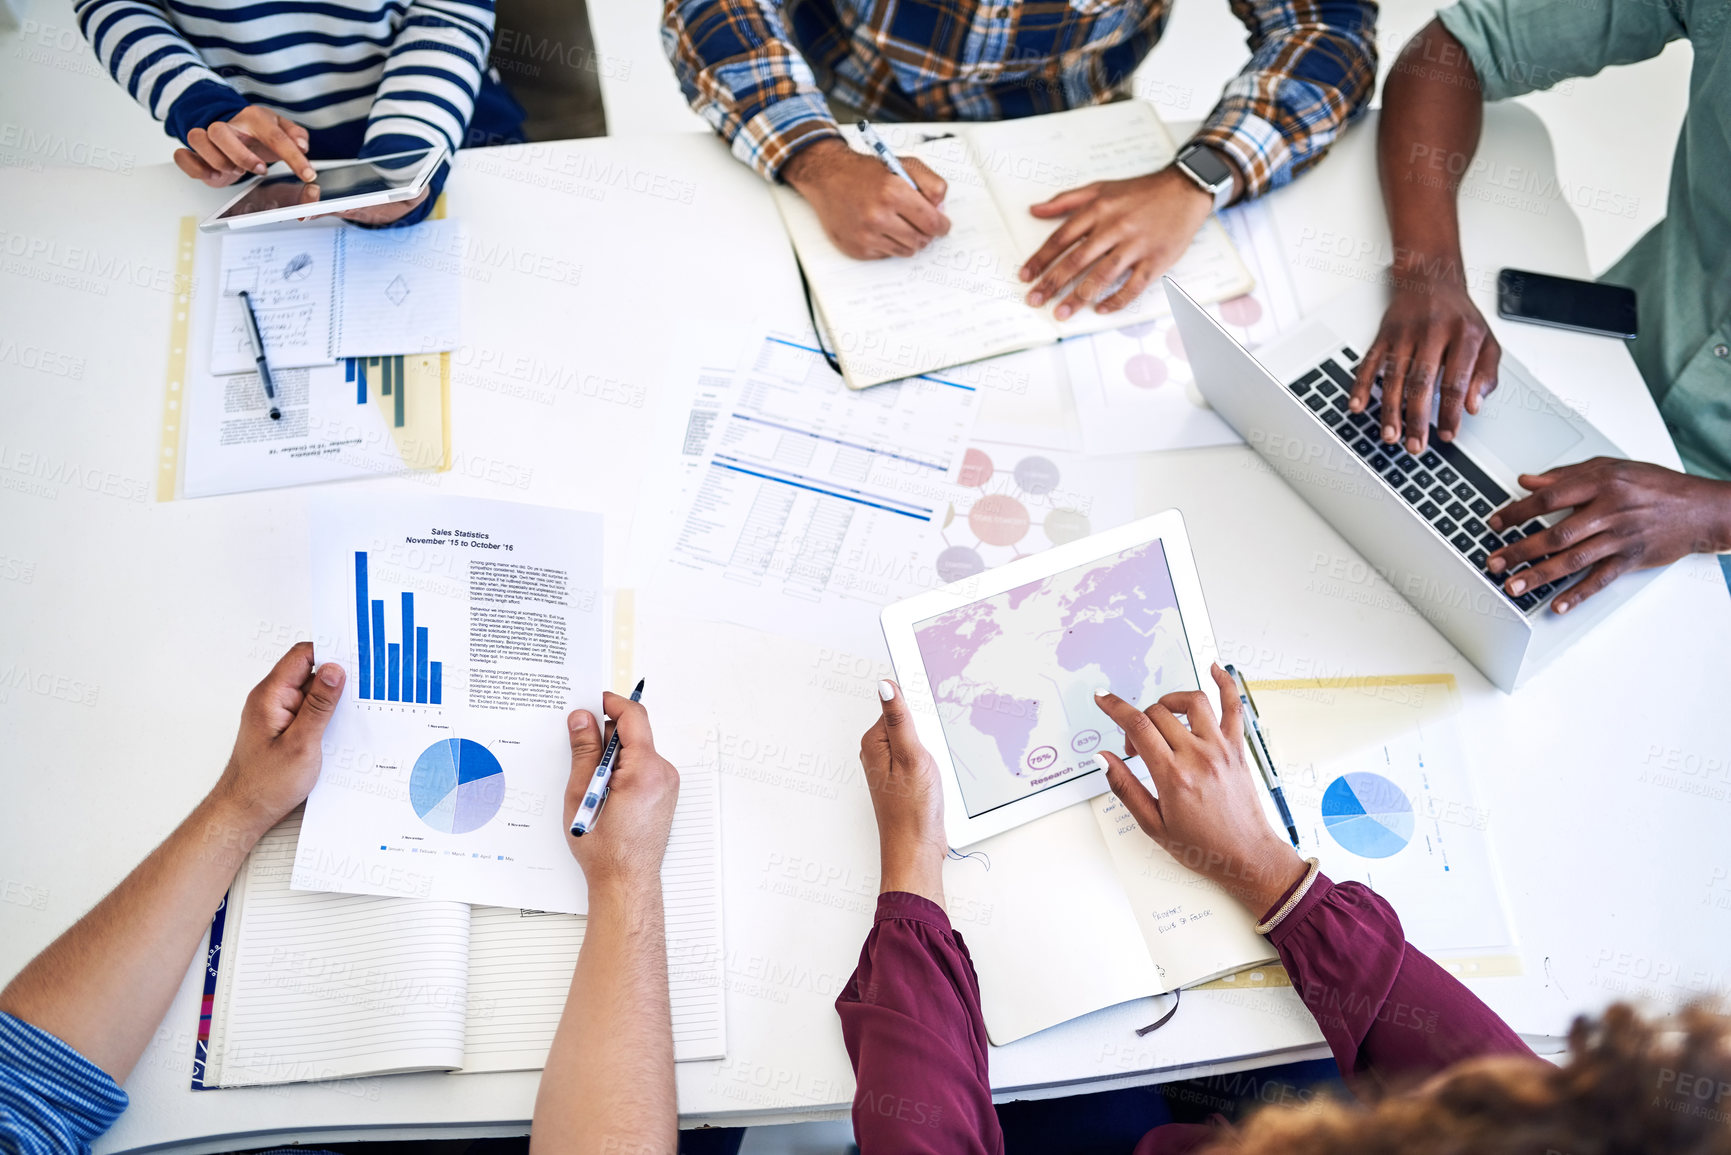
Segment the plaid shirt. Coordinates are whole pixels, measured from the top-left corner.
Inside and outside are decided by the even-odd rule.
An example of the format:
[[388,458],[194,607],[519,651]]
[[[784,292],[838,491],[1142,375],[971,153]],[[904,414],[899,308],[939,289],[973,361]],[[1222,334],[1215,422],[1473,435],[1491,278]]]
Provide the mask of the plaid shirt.
[[[663,42],[689,101],[746,162],[772,180],[799,150],[838,133],[824,93],[882,120],[1004,120],[1100,103],[1124,91],[1132,71],[1159,39],[1168,17],[1170,0],[664,0]],[[1316,160],[1371,97],[1376,73],[1375,0],[1228,0],[1249,33],[1252,60],[1228,85],[1195,140],[1214,146],[1235,160],[1252,197],[1283,184]]]

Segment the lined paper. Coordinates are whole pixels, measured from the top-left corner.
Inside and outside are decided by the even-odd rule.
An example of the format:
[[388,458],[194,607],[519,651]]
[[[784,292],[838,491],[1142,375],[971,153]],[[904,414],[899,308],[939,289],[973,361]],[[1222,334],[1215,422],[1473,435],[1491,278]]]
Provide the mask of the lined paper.
[[[469,1000],[462,1073],[542,1069],[563,1012],[587,923],[584,917],[476,905],[472,913],[468,979]],[[716,767],[711,764],[681,770],[680,796],[662,873],[673,1028],[676,1062],[724,1057],[725,1035],[719,840],[719,787]]]
[[256,844],[232,890],[213,1008],[208,1085],[241,1086],[459,1067],[463,1057],[470,913],[466,903],[293,891],[288,886],[301,824],[298,809]]

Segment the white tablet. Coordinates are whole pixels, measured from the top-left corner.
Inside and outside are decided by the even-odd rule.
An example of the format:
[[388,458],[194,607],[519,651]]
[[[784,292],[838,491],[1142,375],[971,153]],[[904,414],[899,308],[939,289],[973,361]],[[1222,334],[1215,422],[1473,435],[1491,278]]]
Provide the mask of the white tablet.
[[1097,706],[1093,693],[1104,687],[1144,709],[1166,693],[1202,688],[1218,713],[1218,692],[1208,672],[1218,653],[1181,515],[1171,511],[1048,550],[890,606],[881,615],[886,641],[919,736],[938,763],[944,791],[946,833],[951,847],[964,847],[1108,790],[1104,762],[1096,752],[1105,745],[1122,750],[1122,733]]
[[312,183],[303,182],[279,162],[270,166],[266,173],[242,183],[233,198],[200,224],[201,229],[209,231],[277,223],[413,199],[420,194],[449,152],[444,147],[430,147],[365,159],[313,162],[318,178]]

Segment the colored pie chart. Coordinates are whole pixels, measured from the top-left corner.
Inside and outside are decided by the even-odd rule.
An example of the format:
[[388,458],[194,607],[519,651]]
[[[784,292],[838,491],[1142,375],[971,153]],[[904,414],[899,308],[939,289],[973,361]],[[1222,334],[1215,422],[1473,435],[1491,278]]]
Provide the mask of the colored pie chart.
[[1411,801],[1396,784],[1381,775],[1367,772],[1352,772],[1336,778],[1325,790],[1321,806],[1323,821],[1330,835],[1347,851],[1364,858],[1379,859],[1393,856],[1408,845],[1415,830],[1415,817]]
[[504,797],[505,779],[501,765],[492,752],[476,741],[455,738],[438,741],[423,751],[414,765],[409,782],[410,801],[419,817],[431,828],[444,833],[463,834],[479,828],[496,816]]

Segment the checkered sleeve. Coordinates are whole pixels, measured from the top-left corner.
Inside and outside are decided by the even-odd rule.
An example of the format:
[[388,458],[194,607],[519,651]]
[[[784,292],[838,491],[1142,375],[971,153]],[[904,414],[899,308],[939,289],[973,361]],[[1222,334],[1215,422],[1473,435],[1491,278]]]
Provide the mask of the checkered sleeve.
[[1377,58],[1374,40],[1377,6],[1374,0],[1231,0],[1232,10],[1248,30],[1252,60],[1228,85],[1195,140],[1218,149],[1232,158],[1247,181],[1240,199],[1257,196],[1283,185],[1321,157],[1343,128],[1366,108],[1375,86]]
[[840,134],[811,69],[791,43],[783,23],[780,0],[665,0],[662,30],[663,45],[690,104],[731,146],[733,154],[773,181],[792,157],[809,145]]

